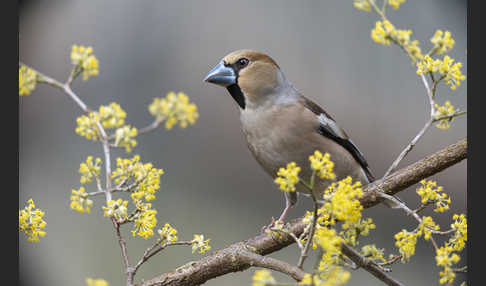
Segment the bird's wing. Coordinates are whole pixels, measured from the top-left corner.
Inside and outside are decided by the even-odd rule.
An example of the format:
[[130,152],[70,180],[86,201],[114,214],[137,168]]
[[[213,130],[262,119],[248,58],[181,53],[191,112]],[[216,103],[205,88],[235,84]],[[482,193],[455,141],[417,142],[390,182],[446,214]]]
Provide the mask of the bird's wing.
[[349,138],[345,132],[336,124],[335,120],[318,105],[304,96],[301,96],[302,104],[308,109],[318,116],[319,122],[319,127],[318,132],[322,135],[327,137],[333,140],[339,144],[347,150],[361,166],[365,172],[370,182],[375,180],[375,179],[371,172],[367,162],[363,155],[356,146]]

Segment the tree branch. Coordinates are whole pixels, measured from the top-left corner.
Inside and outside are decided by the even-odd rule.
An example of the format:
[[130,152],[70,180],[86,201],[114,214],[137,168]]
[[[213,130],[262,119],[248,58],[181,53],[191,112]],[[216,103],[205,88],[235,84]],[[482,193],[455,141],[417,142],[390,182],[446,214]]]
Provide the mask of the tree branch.
[[[286,273],[298,280],[302,278],[302,272],[297,268],[273,259],[265,258],[265,263],[260,259],[248,259],[254,254],[260,256],[271,254],[296,242],[291,235],[284,233],[278,238],[266,234],[262,234],[244,241],[233,244],[199,260],[188,263],[176,269],[144,282],[138,285],[151,286],[182,285],[200,285],[213,278],[234,272],[243,271],[252,266],[263,267]],[[387,177],[371,183],[364,188],[364,194],[360,201],[364,208],[368,208],[380,203],[383,199],[378,196],[376,192],[383,192],[390,195],[395,194],[409,187],[423,179],[442,171],[447,168],[460,162],[467,158],[467,140],[463,139],[458,142],[443,149],[411,165],[395,172]],[[305,227],[301,217],[290,222],[288,228],[293,235],[299,238]],[[363,267],[376,277],[389,285],[401,285],[394,281],[388,281],[383,274],[387,276],[381,269],[374,267],[370,269]],[[350,253],[348,253],[356,264],[361,265],[359,260]]]

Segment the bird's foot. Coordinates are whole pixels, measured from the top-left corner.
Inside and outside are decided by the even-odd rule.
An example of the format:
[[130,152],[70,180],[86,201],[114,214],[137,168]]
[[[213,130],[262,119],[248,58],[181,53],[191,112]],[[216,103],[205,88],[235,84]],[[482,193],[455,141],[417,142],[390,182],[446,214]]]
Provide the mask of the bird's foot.
[[284,224],[285,223],[281,220],[275,220],[274,216],[273,218],[272,216],[272,222],[268,225],[262,227],[261,229],[261,233],[264,234],[270,234],[276,231],[277,232],[283,230]]

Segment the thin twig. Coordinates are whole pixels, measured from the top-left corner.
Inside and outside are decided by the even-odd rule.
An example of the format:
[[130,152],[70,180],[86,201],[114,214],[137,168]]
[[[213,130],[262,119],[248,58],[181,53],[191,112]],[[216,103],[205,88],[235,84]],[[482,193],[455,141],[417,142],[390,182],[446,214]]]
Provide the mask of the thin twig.
[[[142,264],[161,251],[170,246],[183,245],[191,245],[193,241],[183,241],[167,242],[161,245],[159,240],[157,240],[157,242],[146,250],[143,255],[142,257],[134,267],[134,274]],[[156,247],[159,246],[158,248]]]
[[351,247],[345,243],[341,243],[341,250],[343,254],[344,254],[359,266],[367,271],[386,284],[390,286],[403,286],[403,284],[390,276],[376,263],[373,261],[364,257]]

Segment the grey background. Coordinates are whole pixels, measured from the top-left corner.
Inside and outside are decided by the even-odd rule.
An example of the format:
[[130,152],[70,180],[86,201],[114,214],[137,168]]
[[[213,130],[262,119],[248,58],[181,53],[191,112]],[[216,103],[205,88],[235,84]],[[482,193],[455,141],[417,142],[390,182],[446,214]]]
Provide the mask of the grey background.
[[[351,1],[113,1],[70,1],[22,1],[19,22],[19,53],[21,61],[60,80],[65,80],[71,68],[69,56],[71,44],[92,45],[100,64],[100,75],[85,82],[77,80],[72,87],[90,107],[95,107],[115,101],[128,113],[127,122],[141,128],[153,120],[146,109],[153,99],[170,91],[184,91],[199,108],[200,118],[193,127],[168,131],[163,128],[138,138],[139,144],[133,152],[166,172],[161,178],[161,189],[155,203],[159,225],[169,222],[178,229],[180,239],[190,239],[194,233],[202,233],[210,239],[213,250],[258,234],[261,227],[280,214],[284,203],[283,196],[250,155],[240,130],[237,105],[223,88],[201,82],[203,77],[226,54],[236,49],[249,48],[267,52],[277,61],[287,76],[302,93],[322,105],[348,133],[364,154],[376,176],[382,175],[397,155],[425,123],[428,111],[424,88],[406,56],[396,47],[384,47],[373,42],[369,36],[377,16],[354,9]],[[46,212],[47,234],[39,243],[31,244],[21,234],[19,250],[20,280],[25,285],[84,285],[85,277],[104,278],[112,285],[122,285],[124,280],[120,250],[110,222],[102,216],[102,197],[97,198],[91,214],[80,214],[68,209],[71,188],[79,188],[78,164],[89,155],[102,157],[101,146],[75,135],[75,118],[82,113],[61,91],[40,84],[31,96],[20,98],[19,132],[20,140],[19,208],[31,197]],[[450,56],[463,63],[466,72],[466,1],[448,0],[408,0],[397,13],[390,8],[388,15],[397,28],[411,28],[425,52],[431,47],[429,40],[437,28],[450,30],[457,43]],[[420,239],[415,255],[409,264],[395,264],[392,275],[408,285],[438,285],[439,272],[431,245]],[[388,253],[398,253],[392,236],[403,228],[413,229],[416,223],[401,212],[378,206],[365,211],[365,215],[373,218],[378,228],[362,242],[373,241]],[[466,160],[433,177],[452,198],[452,210],[445,214],[434,216],[444,229],[448,228],[453,212],[466,212]],[[401,166],[415,161],[466,136],[466,116],[456,120],[449,131],[431,128]],[[148,279],[201,256],[191,254],[190,248],[175,247],[154,258],[140,269],[136,280]],[[454,92],[445,87],[439,88],[438,103],[449,99],[457,108],[466,109],[466,82]],[[210,280],[207,285],[249,285],[255,269]],[[125,227],[131,261],[135,261],[152,242],[132,238]],[[381,283],[364,271],[353,271],[348,285],[377,285]],[[293,246],[271,255],[292,263],[297,262],[298,248]],[[414,186],[400,195],[412,208],[419,203]],[[305,197],[290,214],[291,218],[302,215],[311,203]],[[291,281],[282,275],[274,274],[282,281]],[[465,279],[465,275],[458,275],[457,285]],[[460,265],[468,259],[464,251]],[[113,157],[125,155],[116,151]]]

